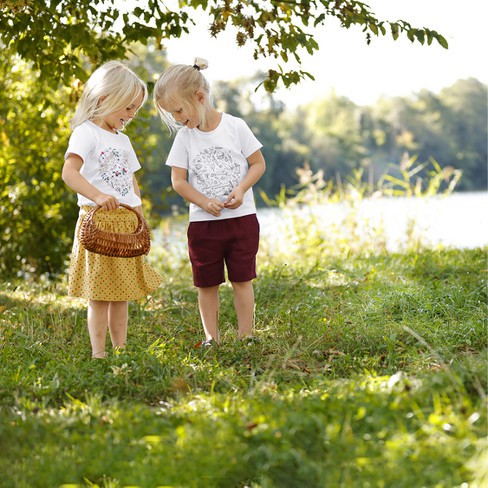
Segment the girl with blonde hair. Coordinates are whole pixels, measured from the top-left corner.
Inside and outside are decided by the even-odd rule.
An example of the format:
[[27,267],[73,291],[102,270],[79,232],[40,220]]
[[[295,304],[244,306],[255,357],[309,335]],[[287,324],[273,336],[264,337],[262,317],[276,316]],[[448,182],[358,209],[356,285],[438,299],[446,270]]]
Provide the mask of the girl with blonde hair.
[[259,228],[252,188],[265,171],[265,163],[261,150],[261,144],[243,120],[226,113],[221,113],[214,108],[208,82],[201,72],[207,65],[206,60],[197,58],[193,65],[175,65],[166,70],[157,80],[154,91],[154,102],[163,122],[171,132],[176,132],[175,140],[166,162],[171,168],[172,185],[176,192],[190,203],[189,213],[188,244],[194,284],[198,289],[199,308],[205,335],[202,346],[210,346],[218,341],[219,285],[225,281],[225,267],[234,292],[234,303],[238,324],[238,338],[247,342],[253,340],[254,296],[252,281],[256,276],[256,256],[259,244]]
[[93,358],[102,358],[106,356],[105,348],[107,328],[114,348],[124,348],[127,340],[128,301],[142,298],[160,285],[161,278],[145,261],[143,257],[125,258],[104,256],[87,251],[79,239],[80,224],[86,214],[96,205],[101,207],[95,215],[99,227],[112,232],[133,232],[137,224],[137,217],[132,211],[118,205],[127,204],[142,215],[142,204],[140,190],[134,173],[141,167],[128,137],[121,132],[134,117],[147,99],[147,85],[120,61],[110,61],[98,68],[91,76],[87,82],[71,123],[73,130],[65,156],[62,177],[65,183],[78,194],[79,216],[76,226],[69,273],[68,295],[88,299],[87,320]]

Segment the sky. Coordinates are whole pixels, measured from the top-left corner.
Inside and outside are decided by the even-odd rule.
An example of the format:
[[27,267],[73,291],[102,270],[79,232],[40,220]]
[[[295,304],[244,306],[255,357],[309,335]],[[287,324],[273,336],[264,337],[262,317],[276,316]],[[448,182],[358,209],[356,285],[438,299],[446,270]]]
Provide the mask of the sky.
[[[301,69],[315,75],[315,81],[305,81],[288,89],[279,89],[276,96],[291,108],[325,97],[332,91],[341,96],[346,96],[359,105],[373,105],[380,97],[410,96],[425,88],[436,93],[458,80],[473,77],[488,84],[488,71],[486,59],[488,40],[486,21],[488,14],[488,0],[363,0],[380,19],[394,21],[400,19],[408,21],[413,27],[428,27],[442,34],[449,42],[449,49],[445,50],[434,41],[430,46],[410,42],[406,37],[395,41],[388,35],[384,37],[374,37],[370,46],[366,44],[364,35],[359,28],[344,29],[339,26],[335,19],[314,33],[321,49],[312,56],[305,52],[301,54],[302,62]],[[204,73],[210,83],[219,80],[231,80],[274,67],[272,60],[253,60],[251,46],[240,48],[236,45],[233,31],[225,32],[213,39],[208,32],[208,21],[203,13],[201,20],[190,34],[166,43],[168,59],[172,63],[192,64],[195,55],[209,60],[209,67]],[[289,64],[290,68],[297,69],[297,65]]]

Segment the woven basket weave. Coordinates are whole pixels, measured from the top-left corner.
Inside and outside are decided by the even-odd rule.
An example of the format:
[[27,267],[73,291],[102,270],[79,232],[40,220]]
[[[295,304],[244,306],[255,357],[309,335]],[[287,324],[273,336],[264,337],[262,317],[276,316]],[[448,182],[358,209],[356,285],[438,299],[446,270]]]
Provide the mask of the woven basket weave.
[[94,219],[94,214],[102,207],[98,206],[94,207],[84,218],[81,224],[79,236],[80,241],[88,251],[107,256],[128,258],[140,256],[149,253],[150,247],[150,231],[146,220],[136,211],[131,207],[124,204],[119,205],[133,212],[137,216],[138,222],[137,227],[133,233],[115,233],[103,230],[98,227]]

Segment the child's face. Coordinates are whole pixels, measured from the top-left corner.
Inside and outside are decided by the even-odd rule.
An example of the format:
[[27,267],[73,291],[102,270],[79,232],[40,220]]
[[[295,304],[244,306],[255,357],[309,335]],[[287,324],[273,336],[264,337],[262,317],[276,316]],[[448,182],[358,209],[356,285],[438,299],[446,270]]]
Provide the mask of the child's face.
[[126,125],[134,118],[137,112],[141,106],[144,98],[142,93],[136,100],[126,107],[118,111],[113,112],[101,118],[104,123],[104,128],[108,129],[112,131],[117,130],[123,130]]
[[167,106],[169,107],[161,106],[164,110],[172,115],[176,122],[189,128],[189,129],[193,129],[199,126],[201,121],[199,113],[196,105],[200,101],[196,98],[195,102],[190,105],[186,103],[180,102],[175,103],[173,106]]

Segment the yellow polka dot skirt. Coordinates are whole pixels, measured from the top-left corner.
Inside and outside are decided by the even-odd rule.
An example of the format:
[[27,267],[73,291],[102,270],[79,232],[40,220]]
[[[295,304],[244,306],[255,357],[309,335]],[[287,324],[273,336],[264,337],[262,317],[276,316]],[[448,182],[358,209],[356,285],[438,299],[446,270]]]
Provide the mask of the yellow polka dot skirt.
[[[145,256],[130,258],[121,258],[105,256],[93,253],[86,250],[79,240],[79,231],[82,219],[93,207],[83,206],[80,211],[76,227],[70,265],[68,295],[92,300],[109,301],[129,301],[141,299],[160,285],[162,280],[160,275],[147,264]],[[100,228],[113,232],[133,232],[137,225],[137,217],[130,210],[120,207],[115,211],[96,211],[95,220]]]

